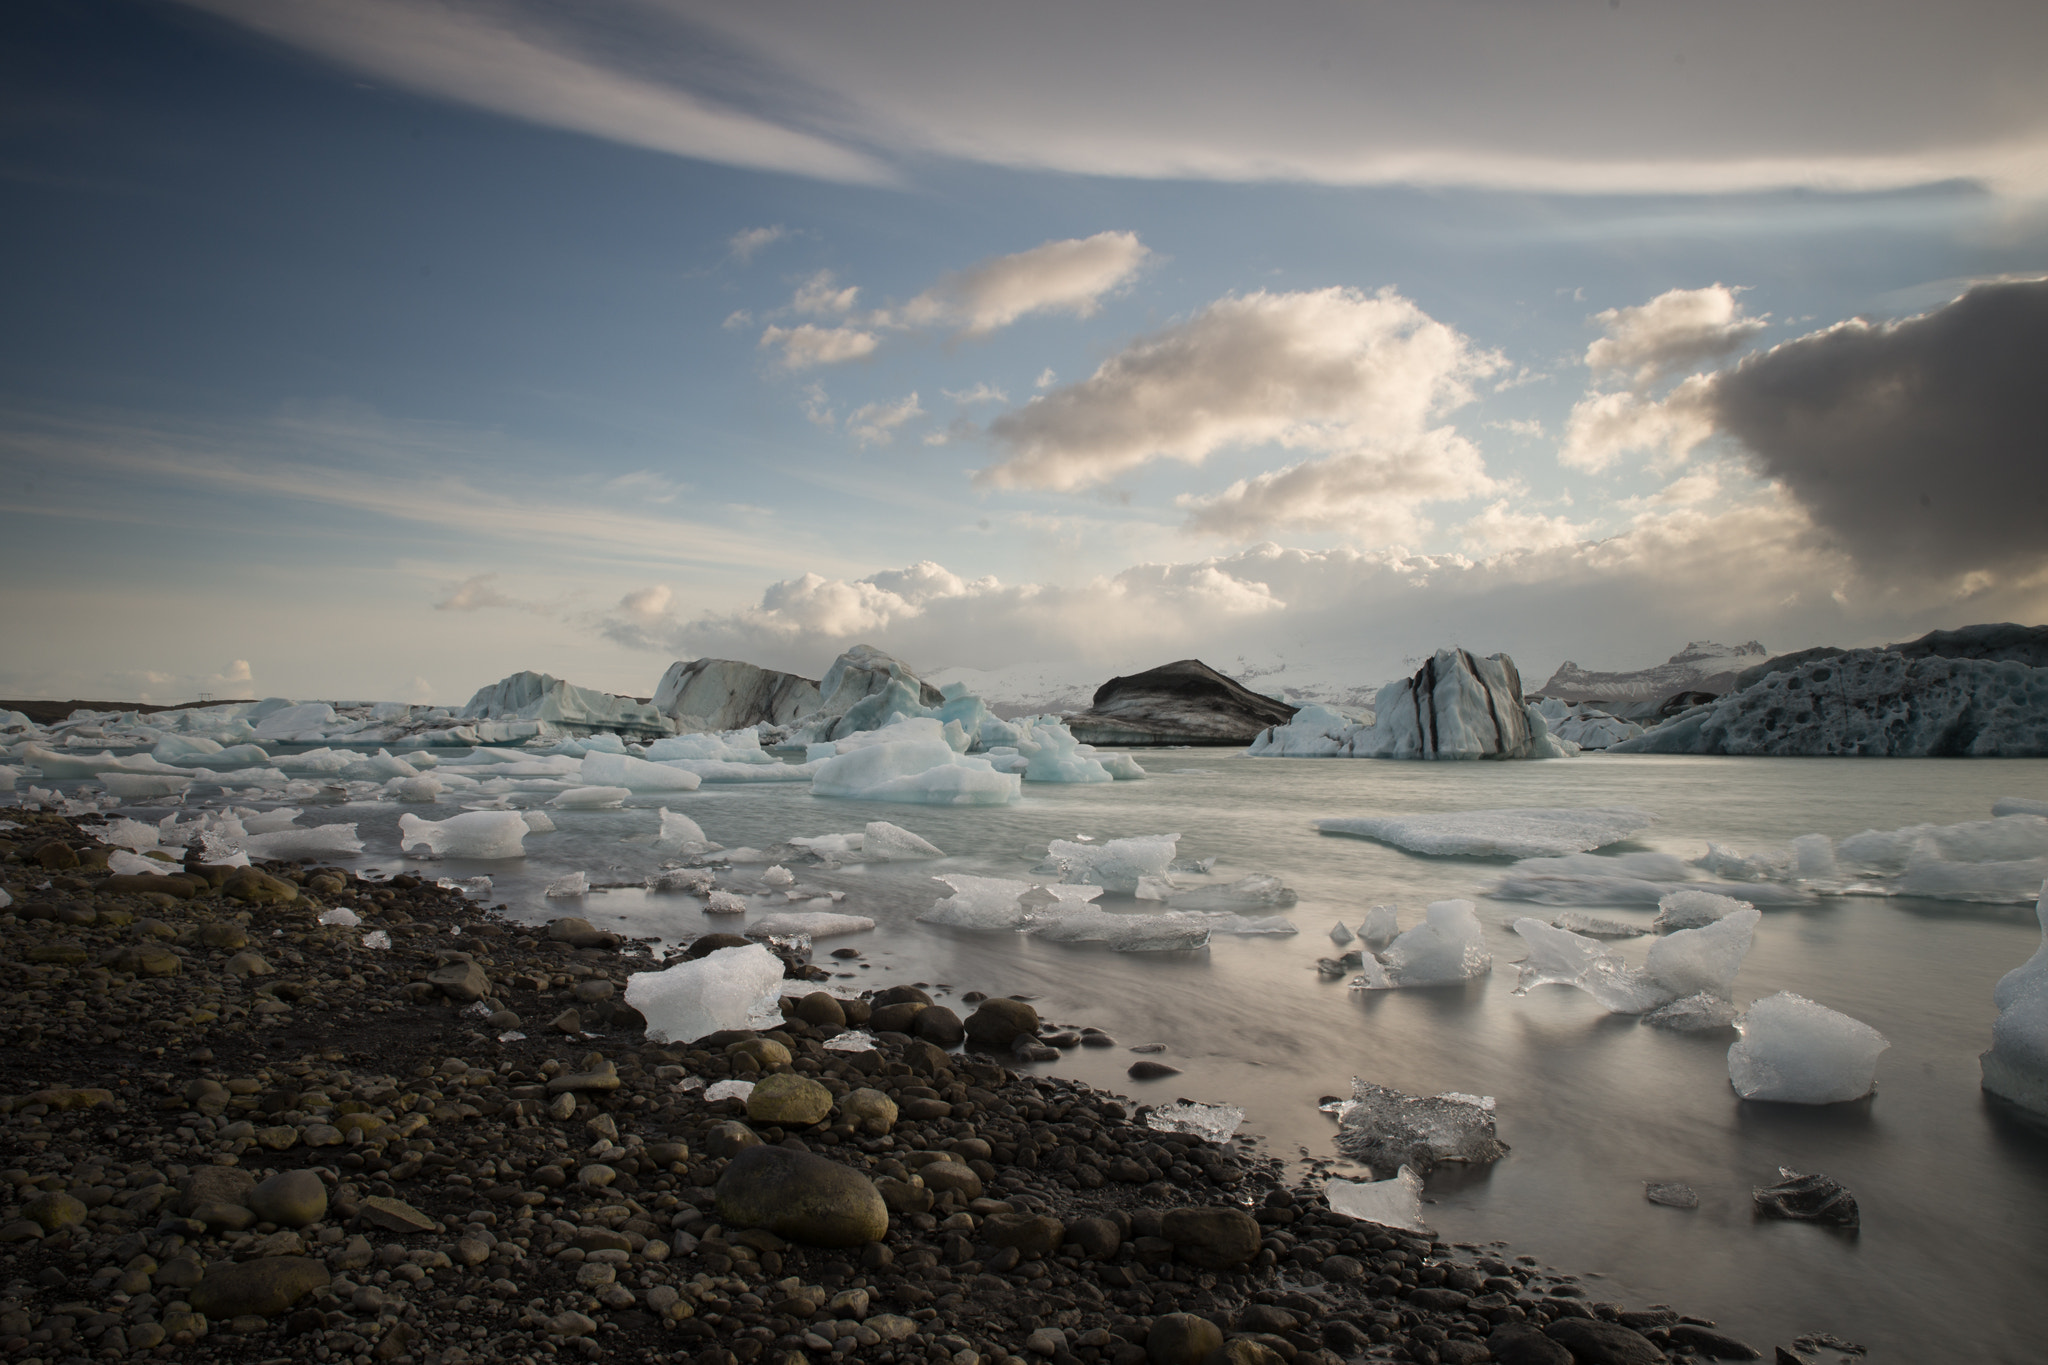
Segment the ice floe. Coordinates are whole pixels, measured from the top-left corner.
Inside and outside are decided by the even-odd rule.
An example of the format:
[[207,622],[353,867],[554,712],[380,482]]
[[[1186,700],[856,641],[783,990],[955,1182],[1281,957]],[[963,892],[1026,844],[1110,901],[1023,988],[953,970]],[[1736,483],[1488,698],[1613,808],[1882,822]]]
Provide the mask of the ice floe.
[[2035,913],[2042,929],[2043,941],[2028,961],[2004,975],[1993,989],[1993,1003],[2000,1012],[1992,1030],[1992,1046],[1980,1058],[1983,1089],[2041,1115],[2048,1115],[2048,883],[2042,884]]
[[1491,971],[1492,959],[1472,902],[1450,899],[1428,905],[1424,922],[1398,935],[1378,960],[1366,956],[1361,975],[1351,983],[1355,990],[1377,990],[1451,984],[1483,975]]
[[1633,809],[1600,809],[1507,808],[1503,809],[1321,819],[1315,827],[1325,833],[1372,839],[1426,855],[1524,858],[1585,852],[1624,840],[1655,821],[1655,816]]
[[746,1028],[780,1021],[779,998],[785,964],[767,948],[756,944],[716,950],[702,957],[655,971],[635,973],[628,978],[624,999],[647,1019],[649,1040],[688,1043],[720,1030]]
[[1421,1219],[1422,1179],[1409,1166],[1401,1166],[1392,1177],[1380,1181],[1362,1182],[1331,1178],[1325,1182],[1323,1194],[1333,1212],[1360,1221],[1404,1230],[1426,1232],[1432,1231]]
[[521,813],[513,811],[476,811],[456,815],[441,821],[430,821],[409,813],[399,816],[401,850],[423,845],[438,856],[466,859],[500,859],[524,856],[523,840],[529,832],[528,822]]
[[1581,989],[1612,1014],[1644,1014],[1684,997],[1701,994],[1727,1000],[1742,962],[1752,944],[1761,912],[1742,906],[1700,928],[1677,931],[1653,944],[1642,968],[1629,968],[1622,957],[1601,941],[1526,917],[1515,920],[1513,930],[1523,941],[1528,955],[1521,965],[1516,995],[1540,985],[1562,984]]
[[1836,1103],[1860,1098],[1872,1091],[1877,1058],[1890,1044],[1879,1032],[1868,1025],[1794,993],[1785,991],[1753,1003],[1734,1023],[1742,1036],[1728,1051],[1730,1084],[1744,1099],[1813,1104]]

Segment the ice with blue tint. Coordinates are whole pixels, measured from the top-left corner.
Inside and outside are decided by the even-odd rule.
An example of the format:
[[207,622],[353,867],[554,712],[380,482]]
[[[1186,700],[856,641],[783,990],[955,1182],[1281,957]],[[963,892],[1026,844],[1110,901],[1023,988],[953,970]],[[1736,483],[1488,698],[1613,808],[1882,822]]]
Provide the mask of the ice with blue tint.
[[1753,908],[1750,903],[1714,893],[1689,889],[1679,889],[1664,893],[1658,900],[1659,912],[1652,926],[1660,931],[1698,928],[1717,921],[1738,910]]
[[622,787],[634,793],[693,791],[701,786],[702,780],[695,772],[622,754],[593,753],[582,759],[581,781],[591,786]]
[[322,859],[359,854],[364,846],[354,823],[286,828],[247,834],[242,841],[242,849],[252,857],[275,861],[310,857]]
[[2043,882],[2036,904],[2036,917],[2042,929],[2042,943],[2028,961],[2004,975],[1993,989],[1993,1003],[2000,1012],[1992,1030],[1992,1047],[1980,1056],[1983,1089],[2038,1114],[2048,1115],[2048,882]]
[[436,823],[408,813],[399,817],[401,850],[424,844],[430,852],[439,856],[466,859],[500,859],[524,856],[523,840],[530,830],[527,819],[518,811],[475,811],[462,813]]
[[2018,814],[2026,814],[2048,816],[2048,800],[2014,797],[2001,797],[1993,803],[1992,812],[1994,817]]
[[756,765],[776,765],[776,760],[761,747],[758,731],[749,729],[719,733],[694,733],[656,739],[646,746],[644,757],[652,761],[710,761]]
[[1035,936],[1052,942],[1102,944],[1120,952],[1188,951],[1206,946],[1213,927],[1203,915],[1172,911],[1155,914],[1119,913],[1090,904],[1062,901],[1033,913],[1026,925]]
[[1578,746],[1554,737],[1536,706],[1522,699],[1520,676],[1511,658],[1503,654],[1482,658],[1462,649],[1437,651],[1413,677],[1387,684],[1376,696],[1372,720],[1365,723],[1321,705],[1303,708],[1286,725],[1267,728],[1246,751],[1252,756],[1335,757],[1400,759],[1557,758],[1577,754]]
[[1762,913],[1750,907],[1740,907],[1698,929],[1679,930],[1653,945],[1642,968],[1632,970],[1618,953],[1599,940],[1526,917],[1516,920],[1512,927],[1527,949],[1515,994],[1546,984],[1564,984],[1583,990],[1612,1014],[1644,1014],[1687,996],[1703,994],[1722,999],[1731,997],[1734,979],[1751,944]]
[[[962,928],[989,930],[1014,930],[1022,928],[1029,913],[1021,903],[1021,898],[1034,887],[1030,882],[1012,879],[983,877],[957,873],[937,878],[952,890],[953,895],[939,900],[917,917],[920,922]],[[1101,894],[1100,889],[1091,889],[1093,895]]]
[[1245,1112],[1236,1106],[1210,1105],[1183,1100],[1154,1108],[1146,1117],[1146,1126],[1154,1131],[1184,1134],[1199,1137],[1208,1142],[1218,1144],[1229,1141],[1244,1121]]
[[1315,826],[1325,833],[1372,839],[1425,855],[1525,858],[1583,852],[1624,840],[1655,821],[1652,815],[1633,809],[1578,809],[1512,808],[1503,809],[1322,819]]
[[999,773],[984,759],[959,754],[944,738],[915,738],[878,743],[823,760],[812,776],[812,792],[819,796],[944,805],[1006,805],[1021,798],[1020,778],[1013,774]]
[[806,935],[813,938],[831,937],[870,930],[876,928],[876,921],[871,917],[827,911],[782,911],[750,921],[747,927],[748,934],[758,936],[785,936]]
[[332,705],[322,702],[287,705],[264,716],[255,725],[255,739],[260,743],[283,742],[318,742],[325,737],[326,730],[335,725],[337,718]]
[[1285,886],[1280,878],[1267,874],[1252,874],[1234,882],[1182,891],[1177,890],[1169,897],[1172,908],[1193,911],[1237,911],[1286,908],[1297,904],[1298,894]]
[[1399,935],[1398,908],[1390,904],[1373,905],[1361,920],[1357,932],[1359,938],[1370,948],[1377,950],[1391,943]]
[[1018,749],[1028,758],[1023,780],[1031,782],[1076,783],[1108,783],[1114,780],[1106,768],[1093,757],[1092,747],[1081,745],[1064,725],[1037,724],[1031,728],[1027,739],[1020,739]]
[[1734,1023],[1742,1036],[1728,1051],[1730,1083],[1743,1099],[1826,1105],[1858,1099],[1872,1092],[1876,1062],[1889,1043],[1879,1032],[1864,1023],[1791,992],[1785,991],[1753,1003]]
[[1164,878],[1173,860],[1179,833],[1113,839],[1099,844],[1056,839],[1049,844],[1047,866],[1064,883],[1100,886],[1113,893],[1137,895],[1144,880]]

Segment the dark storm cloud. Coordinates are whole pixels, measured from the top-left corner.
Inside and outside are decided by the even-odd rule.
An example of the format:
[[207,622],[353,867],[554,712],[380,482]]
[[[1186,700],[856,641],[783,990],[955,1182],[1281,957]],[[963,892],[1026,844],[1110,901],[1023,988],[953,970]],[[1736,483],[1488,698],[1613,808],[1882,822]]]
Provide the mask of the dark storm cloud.
[[1777,479],[1873,573],[2024,573],[2048,563],[2048,280],[1982,284],[1941,309],[1891,325],[1846,322],[1752,356],[1714,381],[1715,424],[1748,447],[1760,472]]

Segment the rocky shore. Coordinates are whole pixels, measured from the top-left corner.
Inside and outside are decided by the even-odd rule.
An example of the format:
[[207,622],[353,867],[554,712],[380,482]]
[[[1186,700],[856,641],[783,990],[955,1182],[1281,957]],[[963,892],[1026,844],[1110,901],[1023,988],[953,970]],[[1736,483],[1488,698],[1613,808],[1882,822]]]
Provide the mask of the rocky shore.
[[[1701,1319],[1592,1301],[1584,1284],[1494,1246],[1455,1245],[1338,1216],[1244,1138],[1221,1144],[1148,1127],[1149,1106],[1017,1069],[1027,1051],[1113,1041],[1041,1021],[1028,1002],[951,993],[932,984],[861,993],[857,962],[790,966],[820,989],[789,1001],[782,1027],[659,1044],[621,995],[629,974],[663,966],[647,947],[578,928],[514,925],[452,891],[404,875],[375,883],[329,866],[177,867],[159,876],[107,874],[104,850],[72,819],[11,810],[0,833],[0,993],[0,1354],[41,1365],[123,1357],[262,1362],[533,1362],[563,1354],[740,1365],[846,1360],[895,1365],[1327,1365],[1358,1359],[1555,1365],[1757,1356]],[[746,1098],[706,1099],[729,1079],[756,1083]],[[829,1046],[856,1027],[876,1041],[868,1051]]]

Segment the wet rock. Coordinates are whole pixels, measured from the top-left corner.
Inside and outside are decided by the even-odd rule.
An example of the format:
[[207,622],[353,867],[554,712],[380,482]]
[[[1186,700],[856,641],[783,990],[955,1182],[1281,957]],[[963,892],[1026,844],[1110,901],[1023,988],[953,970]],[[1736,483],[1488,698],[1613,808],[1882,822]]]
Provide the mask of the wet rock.
[[1150,1060],[1141,1060],[1131,1064],[1126,1073],[1133,1079],[1142,1080],[1158,1079],[1181,1074],[1179,1069],[1168,1064]]
[[22,1208],[22,1217],[47,1233],[82,1223],[88,1215],[89,1210],[83,1202],[70,1194],[58,1192],[48,1192],[30,1199]]
[[1573,1365],[1573,1355],[1566,1347],[1537,1328],[1524,1322],[1509,1322],[1496,1327],[1489,1337],[1486,1344],[1497,1365]]
[[1172,1209],[1162,1218],[1161,1235],[1172,1244],[1181,1259],[1205,1269],[1224,1269],[1248,1263],[1259,1252],[1261,1245],[1260,1227],[1251,1214],[1240,1208],[1217,1207]]
[[727,1158],[735,1156],[748,1148],[760,1145],[762,1140],[754,1131],[745,1124],[734,1120],[727,1120],[715,1124],[707,1131],[703,1140],[704,1149],[707,1155],[714,1158]]
[[245,1315],[273,1316],[284,1312],[308,1294],[327,1287],[332,1277],[324,1263],[308,1257],[280,1256],[239,1263],[211,1269],[188,1295],[194,1311],[215,1320]]
[[871,1029],[877,1032],[912,1033],[918,1016],[931,1007],[919,1002],[907,1001],[878,1006],[872,1010],[869,1023]]
[[1758,1216],[1851,1228],[1860,1227],[1860,1211],[1853,1195],[1836,1180],[1821,1174],[1804,1174],[1780,1167],[1781,1182],[1773,1186],[1756,1188],[1752,1193]]
[[857,1132],[873,1136],[888,1134],[898,1121],[899,1107],[888,1095],[876,1089],[864,1087],[851,1092],[839,1101],[842,1118],[853,1125]]
[[823,1247],[855,1247],[881,1239],[888,1231],[888,1213],[882,1197],[869,1177],[822,1156],[781,1147],[754,1146],[733,1157],[714,1188],[718,1216],[731,1226],[763,1228],[791,1241]]
[[206,1166],[194,1171],[179,1183],[179,1198],[174,1206],[179,1213],[193,1216],[198,1208],[208,1203],[221,1203],[248,1207],[248,1201],[256,1187],[256,1179],[247,1170],[232,1166]]
[[383,1196],[370,1196],[361,1202],[359,1215],[364,1222],[400,1234],[439,1231],[440,1223],[399,1198]]
[[804,1127],[822,1122],[832,1114],[833,1098],[831,1091],[819,1082],[793,1073],[768,1075],[757,1083],[747,1102],[748,1119],[756,1123],[771,1124],[787,1128]]
[[1552,1340],[1565,1347],[1578,1365],[1664,1365],[1664,1353],[1643,1335],[1621,1325],[1597,1319],[1566,1317],[1551,1323],[1545,1330]]
[[1009,1048],[1020,1035],[1035,1037],[1039,1030],[1040,1022],[1035,1008],[1026,1002],[998,997],[983,1001],[964,1024],[965,1037],[979,1046],[1000,1049]]
[[999,1248],[1014,1248],[1024,1256],[1048,1256],[1055,1253],[1066,1238],[1066,1227],[1061,1220],[1046,1214],[998,1213],[985,1218],[981,1231],[986,1241]]
[[796,1016],[812,1026],[846,1026],[845,1012],[839,1001],[828,992],[816,991],[805,996],[796,1004]]
[[1197,1315],[1182,1313],[1167,1313],[1155,1318],[1146,1336],[1145,1349],[1150,1365],[1203,1365],[1213,1353],[1220,1352],[1224,1343],[1223,1333],[1215,1323]]
[[615,934],[599,930],[586,919],[579,917],[559,917],[548,924],[548,936],[551,941],[564,943],[574,948],[614,948],[622,940]]
[[1123,1241],[1121,1231],[1115,1222],[1107,1218],[1089,1217],[1076,1220],[1066,1228],[1066,1238],[1078,1246],[1083,1256],[1091,1260],[1104,1261],[1114,1258]]
[[253,905],[269,905],[295,901],[299,894],[297,885],[249,867],[236,869],[221,888],[221,893],[232,899]]
[[452,1000],[465,1003],[479,1000],[490,993],[490,980],[485,970],[473,961],[465,959],[449,963],[431,972],[426,980]]
[[952,1160],[925,1164],[918,1172],[926,1187],[937,1193],[952,1192],[965,1202],[982,1197],[983,1185],[980,1176],[964,1164]]
[[1666,1329],[1673,1345],[1704,1358],[1724,1360],[1752,1360],[1761,1358],[1761,1353],[1746,1343],[1695,1324],[1681,1322],[1673,1324]]
[[960,1045],[966,1037],[963,1023],[954,1011],[943,1006],[933,1005],[920,1012],[915,1019],[912,1030],[916,1036],[936,1046],[949,1049]]

